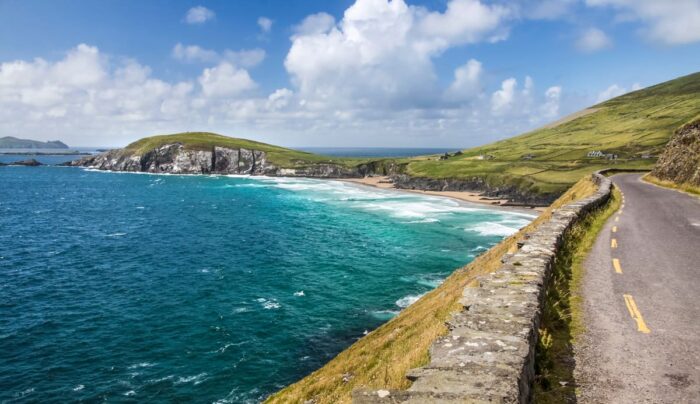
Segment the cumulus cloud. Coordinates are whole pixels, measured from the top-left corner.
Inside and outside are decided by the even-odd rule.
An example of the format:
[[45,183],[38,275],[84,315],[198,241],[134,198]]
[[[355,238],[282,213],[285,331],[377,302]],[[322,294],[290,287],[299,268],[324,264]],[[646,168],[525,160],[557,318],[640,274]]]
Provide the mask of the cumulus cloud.
[[313,14],[306,17],[302,22],[302,23],[294,27],[295,36],[310,36],[323,34],[328,32],[335,24],[335,18],[327,13],[321,12],[322,13]]
[[582,33],[576,42],[576,46],[580,51],[588,53],[594,52],[612,47],[612,41],[602,30],[593,27],[588,29]]
[[618,11],[618,20],[626,21],[635,20],[643,22],[645,26],[643,31],[646,36],[653,41],[670,45],[678,45],[692,43],[700,41],[700,0],[675,0],[671,1],[653,0],[586,0],[587,5],[593,7],[610,7]]
[[257,23],[263,33],[269,33],[272,28],[273,22],[274,21],[269,18],[263,16],[258,18]]
[[205,69],[198,80],[202,88],[203,94],[208,97],[237,96],[255,88],[256,84],[251,78],[246,70],[238,68],[227,62],[223,62],[215,67]]
[[223,61],[227,61],[241,67],[249,68],[256,66],[262,62],[266,55],[265,51],[259,48],[235,51],[227,49],[221,53],[195,45],[184,45],[177,42],[172,51],[172,57],[180,61],[188,63],[215,63]]
[[[66,133],[73,144],[118,145],[146,134],[193,130],[211,130],[234,135],[245,133],[262,140],[291,144],[347,145],[358,144],[378,145],[399,144],[409,136],[414,146],[474,144],[517,133],[556,117],[560,112],[561,86],[549,86],[546,91],[537,91],[531,77],[525,77],[521,85],[515,78],[499,77],[478,60],[467,57],[453,68],[453,78],[446,83],[438,80],[433,62],[449,48],[460,47],[468,54],[468,44],[498,41],[507,37],[509,25],[519,12],[508,6],[476,0],[452,0],[440,11],[406,4],[403,0],[357,0],[338,21],[324,13],[310,15],[292,29],[290,48],[284,62],[291,85],[265,92],[247,70],[265,58],[264,50],[211,50],[198,45],[177,43],[172,50],[172,57],[183,62],[204,64],[200,73],[188,80],[171,82],[154,77],[150,68],[132,60],[115,59],[90,46],[81,44],[56,61],[15,61],[0,64],[0,134],[43,133],[56,137]],[[90,140],[91,132],[111,137],[105,142]],[[493,88],[493,78],[499,81],[498,88]]]
[[545,95],[545,101],[541,108],[543,117],[547,119],[555,118],[559,116],[560,102],[562,91],[562,86],[552,86],[546,90]]
[[318,14],[307,17],[296,29],[291,39],[292,45],[285,60],[285,67],[298,87],[300,95],[312,105],[331,103],[339,107],[368,109],[380,105],[393,108],[412,108],[434,103],[441,92],[437,87],[432,59],[451,47],[471,43],[501,40],[507,36],[508,9],[498,5],[487,5],[475,0],[451,0],[443,12],[408,5],[402,0],[358,0],[344,12],[343,19],[336,24],[331,16]]
[[208,21],[213,19],[215,17],[215,13],[211,10],[203,6],[197,6],[189,9],[185,16],[185,22],[189,24],[202,24]]
[[449,100],[463,101],[468,100],[473,98],[481,92],[482,63],[474,59],[470,59],[466,64],[455,69],[453,81],[447,90],[446,95]]
[[613,84],[598,94],[597,101],[599,103],[607,100],[613,98],[623,95],[631,91],[636,91],[642,88],[639,83],[635,83],[628,89],[617,84]]

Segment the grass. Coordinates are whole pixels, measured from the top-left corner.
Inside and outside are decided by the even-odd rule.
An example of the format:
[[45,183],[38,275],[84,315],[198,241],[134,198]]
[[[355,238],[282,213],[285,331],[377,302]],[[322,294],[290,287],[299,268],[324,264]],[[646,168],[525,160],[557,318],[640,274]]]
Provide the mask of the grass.
[[688,193],[693,195],[700,196],[700,187],[685,183],[681,184],[672,181],[664,180],[660,179],[650,174],[648,174],[642,177],[643,180],[652,184]]
[[315,404],[328,403],[350,403],[352,390],[358,388],[390,388],[405,389],[411,385],[405,377],[407,371],[427,363],[429,347],[436,337],[447,332],[445,322],[450,314],[462,308],[458,302],[464,288],[475,280],[477,276],[495,271],[501,264],[500,259],[505,253],[517,249],[516,243],[540,224],[551,216],[553,210],[566,204],[592,194],[597,189],[588,176],[580,181],[563,195],[530,224],[481,255],[468,265],[457,270],[438,287],[404,310],[394,318],[370,333],[339,354],[324,366],[304,378],[269,397],[267,403],[279,403],[302,402],[313,399]]
[[143,154],[149,151],[166,144],[181,143],[188,149],[195,150],[210,150],[215,146],[226,147],[235,149],[240,148],[252,149],[266,152],[269,161],[279,167],[288,168],[301,167],[321,163],[342,165],[348,167],[352,167],[368,161],[368,159],[336,158],[295,150],[245,139],[234,138],[207,132],[186,132],[176,134],[152,136],[141,139],[126,146],[125,151],[139,154]]
[[[585,175],[605,167],[650,170],[655,163],[655,158],[643,159],[642,155],[659,155],[675,129],[697,115],[700,108],[700,72],[615,98],[589,108],[588,113],[578,113],[576,118],[567,120],[515,137],[472,149],[464,150],[462,155],[443,161],[436,158],[413,160],[408,164],[407,172],[413,176],[435,178],[463,178],[480,177],[486,179],[493,186],[514,185],[524,190],[540,194],[559,194]],[[619,155],[619,159],[615,161],[587,157],[587,152],[596,150]],[[492,159],[478,160],[481,155],[491,155]],[[535,155],[530,161],[522,158],[529,154]]]
[[563,403],[576,401],[576,388],[573,375],[574,364],[572,348],[575,340],[586,329],[583,323],[581,285],[584,274],[583,263],[604,224],[613,213],[618,210],[621,203],[621,193],[615,188],[608,203],[587,215],[584,219],[577,223],[565,234],[563,246],[557,255],[551,283],[547,289],[541,329],[536,354],[536,379],[534,391],[534,403]]

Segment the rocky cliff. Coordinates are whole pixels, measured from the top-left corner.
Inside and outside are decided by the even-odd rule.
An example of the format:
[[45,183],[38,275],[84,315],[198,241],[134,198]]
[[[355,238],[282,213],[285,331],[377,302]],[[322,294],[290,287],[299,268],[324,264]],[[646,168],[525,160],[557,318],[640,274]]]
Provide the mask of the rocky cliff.
[[86,167],[100,170],[138,172],[182,174],[236,174],[286,176],[330,177],[337,178],[362,176],[361,170],[333,164],[317,164],[292,168],[281,168],[276,166],[268,161],[267,152],[263,151],[243,148],[232,148],[215,146],[208,150],[194,150],[187,148],[181,143],[172,143],[163,145],[141,154],[133,152],[127,149],[116,149],[97,155],[87,157],[67,163],[66,165]]
[[403,174],[396,174],[391,177],[396,188],[405,189],[412,189],[436,191],[459,191],[480,192],[486,197],[505,199],[509,200],[512,204],[525,205],[542,205],[547,206],[557,199],[558,194],[537,194],[529,193],[520,189],[516,185],[493,186],[481,177],[474,177],[470,179],[437,179],[418,177],[414,177]]
[[462,191],[481,192],[488,197],[507,199],[516,204],[531,205],[549,205],[558,195],[526,193],[513,186],[491,186],[484,179],[477,177],[468,180],[448,179],[435,179],[410,176],[404,173],[406,165],[389,159],[383,159],[361,163],[354,166],[325,162],[303,162],[290,167],[282,167],[272,163],[266,151],[252,149],[215,146],[208,148],[190,148],[180,142],[172,142],[144,151],[135,151],[129,148],[112,150],[98,155],[85,157],[65,164],[102,170],[136,172],[183,174],[233,174],[324,178],[360,178],[368,176],[389,176],[397,188],[439,191]]
[[700,118],[678,129],[671,138],[657,162],[651,174],[660,179],[674,182],[678,184],[688,184],[693,186],[700,187]]

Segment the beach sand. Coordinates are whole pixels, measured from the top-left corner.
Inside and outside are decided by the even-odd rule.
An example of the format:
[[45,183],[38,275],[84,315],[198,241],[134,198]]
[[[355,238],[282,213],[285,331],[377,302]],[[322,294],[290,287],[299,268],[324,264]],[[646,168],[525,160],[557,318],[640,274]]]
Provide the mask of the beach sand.
[[343,179],[342,181],[350,182],[385,189],[391,189],[415,193],[425,195],[431,195],[451,198],[467,202],[499,207],[506,208],[512,208],[516,210],[538,211],[539,213],[546,208],[542,207],[530,208],[526,206],[519,206],[515,207],[502,205],[508,201],[504,199],[486,199],[482,193],[463,191],[429,191],[395,188],[389,177],[383,176],[380,177],[376,176],[374,177]]

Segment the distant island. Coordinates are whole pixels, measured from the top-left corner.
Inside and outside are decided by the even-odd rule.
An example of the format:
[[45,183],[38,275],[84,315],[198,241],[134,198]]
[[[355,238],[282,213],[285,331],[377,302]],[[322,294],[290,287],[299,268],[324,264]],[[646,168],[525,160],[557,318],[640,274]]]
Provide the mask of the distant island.
[[11,136],[8,136],[0,138],[0,149],[67,149],[70,147],[59,140],[45,142],[27,139],[21,139]]

